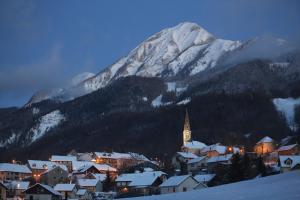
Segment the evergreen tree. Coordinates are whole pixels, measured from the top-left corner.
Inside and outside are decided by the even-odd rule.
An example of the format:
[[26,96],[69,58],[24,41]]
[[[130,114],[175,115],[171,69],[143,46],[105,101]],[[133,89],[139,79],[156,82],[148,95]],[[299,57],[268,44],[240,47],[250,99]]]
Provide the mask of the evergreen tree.
[[249,157],[248,154],[244,154],[241,161],[242,165],[243,177],[243,179],[247,179],[250,178],[251,174],[251,162]]
[[231,165],[229,171],[229,178],[230,182],[235,182],[243,180],[243,174],[244,176],[243,168],[241,160],[241,158],[240,154],[236,153],[238,154],[234,154],[231,161]]
[[180,174],[183,175],[187,174],[188,173],[187,168],[187,164],[183,162],[180,162]]
[[266,167],[264,163],[263,159],[260,155],[257,160],[257,166],[256,164],[257,170],[257,171],[260,175],[261,173],[262,178],[264,176],[266,176]]
[[110,175],[109,170],[107,170],[106,174],[106,178],[103,183],[103,189],[104,191],[108,191],[112,189],[113,185],[113,181]]

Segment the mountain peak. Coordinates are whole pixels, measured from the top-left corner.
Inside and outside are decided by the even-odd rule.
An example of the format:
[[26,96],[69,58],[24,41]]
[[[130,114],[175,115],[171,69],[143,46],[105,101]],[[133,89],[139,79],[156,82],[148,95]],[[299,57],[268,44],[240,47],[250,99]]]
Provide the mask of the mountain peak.
[[[187,78],[188,76],[192,76],[205,70],[214,67],[218,64],[218,60],[226,53],[236,48],[241,44],[237,41],[233,41],[217,39],[210,33],[196,23],[188,22],[184,22],[172,27],[164,29],[154,34],[141,43],[135,48],[125,57],[108,67],[96,75],[90,74],[89,73],[87,79],[79,77],[80,81],[74,81],[77,83],[79,82],[77,91],[82,91],[74,96],[74,92],[71,92],[73,98],[89,93],[106,86],[121,77],[133,76],[148,77],[157,77],[174,80],[178,77]],[[59,96],[71,93],[64,90],[63,92],[59,92]],[[71,98],[63,98],[67,100]],[[74,87],[70,89],[74,90]]]

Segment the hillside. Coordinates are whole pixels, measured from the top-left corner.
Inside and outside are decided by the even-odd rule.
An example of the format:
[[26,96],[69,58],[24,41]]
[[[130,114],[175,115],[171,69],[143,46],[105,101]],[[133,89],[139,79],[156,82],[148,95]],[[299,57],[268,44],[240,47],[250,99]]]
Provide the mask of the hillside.
[[262,178],[230,184],[188,192],[184,192],[180,193],[155,196],[132,198],[128,199],[141,200],[179,200],[183,199],[196,200],[200,199],[211,200],[221,199],[224,200],[240,199],[247,200],[263,199],[282,200],[296,200],[300,199],[300,192],[299,188],[300,180],[300,170],[292,172],[270,176]]

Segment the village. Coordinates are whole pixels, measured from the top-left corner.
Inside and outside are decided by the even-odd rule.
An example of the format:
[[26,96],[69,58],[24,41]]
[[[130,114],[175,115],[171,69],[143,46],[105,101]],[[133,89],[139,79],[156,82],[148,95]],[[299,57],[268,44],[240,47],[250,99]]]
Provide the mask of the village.
[[186,112],[182,136],[184,141],[180,150],[175,153],[172,159],[172,169],[167,169],[162,162],[157,159],[152,160],[139,153],[129,152],[125,153],[115,152],[93,152],[79,153],[73,150],[67,155],[53,155],[47,160],[28,160],[24,163],[14,160],[9,163],[0,163],[0,199],[21,199],[32,200],[43,199],[47,200],[74,199],[82,200],[103,199],[110,199],[151,195],[156,195],[189,191],[194,190],[200,190],[218,185],[266,176],[300,169],[300,146],[296,143],[280,145],[270,137],[266,136],[258,141],[251,152],[246,151],[242,145],[230,146],[223,145],[219,143],[207,145],[199,141],[193,141],[189,120],[188,112]]

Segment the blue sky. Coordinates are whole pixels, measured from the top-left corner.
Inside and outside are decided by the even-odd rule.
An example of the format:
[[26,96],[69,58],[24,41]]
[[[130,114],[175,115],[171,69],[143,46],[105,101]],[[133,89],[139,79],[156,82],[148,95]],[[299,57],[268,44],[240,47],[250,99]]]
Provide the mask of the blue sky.
[[86,1],[74,0],[46,0],[42,1],[20,0],[0,0],[0,107],[21,106],[27,101],[34,92],[42,88],[49,88],[64,84],[64,82],[79,73],[87,71],[96,73],[114,62],[119,58],[126,55],[133,48],[148,37],[164,28],[172,26],[184,21],[191,21],[199,24],[217,37],[235,40],[245,40],[256,36],[271,35],[289,40],[296,39],[300,34],[300,1],[296,0],[188,0],[93,0]]

